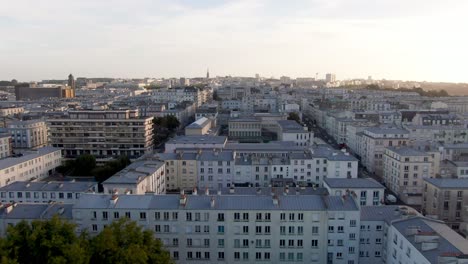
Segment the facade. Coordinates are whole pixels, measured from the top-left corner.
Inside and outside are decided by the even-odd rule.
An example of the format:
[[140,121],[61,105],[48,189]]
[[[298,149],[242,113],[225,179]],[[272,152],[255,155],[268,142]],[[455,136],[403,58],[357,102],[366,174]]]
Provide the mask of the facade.
[[60,166],[62,161],[62,154],[60,149],[51,147],[43,147],[29,154],[26,154],[20,157],[13,157],[0,160],[0,188],[16,181],[40,180],[48,176],[52,175],[56,167]]
[[164,194],[166,189],[165,176],[165,163],[157,160],[143,159],[134,162],[122,170],[112,176],[102,183],[104,189],[104,193],[113,194],[113,193],[126,194],[143,194],[147,193]]
[[0,117],[4,117],[11,116],[18,114],[20,114],[24,112],[24,108],[22,107],[0,107]]
[[49,119],[48,124],[50,131],[50,141],[52,146],[62,148],[66,158],[75,158],[85,153],[93,155],[99,160],[106,159],[112,157],[125,156],[134,159],[151,152],[153,148],[153,117],[140,117],[138,110],[104,110],[102,111],[84,110],[78,111],[70,111],[68,118]]
[[262,135],[262,125],[260,120],[256,118],[240,118],[236,119],[229,120],[229,138],[236,139],[241,139],[246,140],[250,139],[253,140],[257,140],[261,139]]
[[55,202],[65,204],[73,204],[79,199],[81,194],[88,193],[93,193],[98,191],[97,184],[96,182],[78,182],[74,181],[54,182],[48,181],[50,182],[40,181],[36,182],[22,181],[17,181],[0,188],[0,193],[1,203],[44,203]]
[[313,132],[309,132],[307,127],[303,127],[294,120],[281,120],[277,121],[278,125],[278,140],[283,141],[290,141],[295,142],[296,145],[301,146],[310,146],[313,141]]
[[360,206],[378,206],[384,204],[384,197],[385,187],[373,179],[371,178],[338,179],[336,178],[325,178],[323,181],[323,185],[328,191],[330,195],[334,195],[339,196],[352,194],[356,196],[356,200],[358,200]]
[[75,90],[67,86],[58,85],[55,87],[39,87],[31,84],[27,86],[16,86],[15,89],[16,100],[20,101],[23,100],[37,100],[47,98],[71,98],[75,97]]
[[174,153],[176,149],[215,149],[224,148],[227,142],[227,137],[221,136],[178,136],[169,140],[165,145],[165,153]]
[[399,198],[408,204],[420,205],[422,203],[423,183],[423,178],[434,177],[430,174],[432,164],[430,155],[424,152],[407,147],[387,147],[384,156],[384,180],[387,187],[396,194],[397,194]]
[[424,178],[424,186],[422,210],[427,217],[444,221],[448,226],[457,231],[461,229],[463,220],[463,214],[468,204],[468,179],[451,179],[429,178]]
[[362,141],[358,143],[358,149],[362,164],[369,171],[381,177],[383,176],[383,172],[384,162],[383,157],[385,148],[390,146],[406,146],[409,140],[409,134],[406,130],[395,128],[386,128],[372,127],[364,130],[362,135],[359,139]]
[[42,147],[47,146],[48,142],[48,129],[45,121],[41,120],[31,120],[27,121],[16,121],[9,124],[6,131],[11,134],[12,140],[12,144],[14,148],[23,149],[33,149]]
[[11,156],[12,154],[12,148],[11,137],[9,134],[5,133],[0,133],[0,159],[6,158]]
[[210,130],[212,127],[212,120],[209,119],[205,117],[201,117],[191,124],[186,127],[185,128],[185,135],[190,136],[200,136],[204,135],[209,134]]
[[88,230],[92,236],[102,230],[103,226],[120,217],[127,217],[136,221],[146,229],[153,230],[169,251],[173,259],[178,263],[209,263],[215,261],[219,263],[254,263],[262,261],[270,263],[279,263],[289,261],[305,263],[358,263],[359,235],[359,224],[360,212],[353,199],[333,196],[305,195],[285,195],[281,196],[261,195],[205,195],[201,194],[189,195],[177,195],[151,196],[122,195],[118,196],[102,195],[83,195],[79,202],[73,207],[73,216],[81,231]]

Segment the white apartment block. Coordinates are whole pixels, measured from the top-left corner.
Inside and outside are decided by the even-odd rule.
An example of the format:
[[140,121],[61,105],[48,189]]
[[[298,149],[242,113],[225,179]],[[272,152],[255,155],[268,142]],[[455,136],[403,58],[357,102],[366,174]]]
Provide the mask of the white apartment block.
[[178,153],[164,153],[156,154],[155,158],[161,160],[165,162],[166,176],[165,183],[166,181],[166,190],[173,190],[178,189],[187,190],[198,186],[198,163],[196,159],[198,153],[188,153],[180,152]]
[[137,160],[122,170],[118,172],[103,182],[104,193],[112,194],[116,193],[123,194],[143,194],[147,193],[164,194],[166,190],[166,175],[165,177],[166,170],[165,163],[157,160],[145,159],[141,160]]
[[360,214],[359,209],[351,197],[308,195],[285,195],[281,196],[259,195],[182,195],[83,195],[73,208],[73,218],[78,226],[78,231],[88,231],[92,235],[101,231],[103,227],[116,219],[126,217],[135,221],[144,228],[153,231],[171,253],[171,257],[178,263],[256,263],[260,262],[275,263],[289,262],[304,263],[341,263],[345,264],[358,263]]
[[11,136],[9,134],[5,133],[0,133],[0,159],[2,159],[11,156],[12,152]]
[[386,128],[372,127],[364,130],[358,140],[360,140],[358,149],[359,153],[357,154],[361,157],[361,161],[364,167],[366,167],[368,171],[374,173],[382,178],[384,164],[383,159],[385,147],[387,147],[407,145],[409,136],[408,131],[396,128]]
[[26,121],[17,121],[10,123],[6,129],[7,132],[11,134],[12,140],[12,144],[14,148],[23,149],[33,149],[41,147],[47,146],[48,142],[48,129],[45,121],[41,120],[28,120]]
[[138,110],[81,110],[77,111],[69,111],[69,118],[60,118],[47,120],[50,131],[49,137],[52,146],[62,148],[64,153],[65,158],[75,158],[83,154],[90,154],[95,156],[98,161],[112,157],[126,156],[132,159],[135,159],[143,155],[151,152],[153,148],[153,117],[140,117]]
[[384,156],[384,180],[387,187],[396,194],[396,195],[407,204],[422,205],[423,182],[423,178],[426,178],[430,177],[431,167],[431,156],[425,152],[406,147],[387,147]]
[[24,108],[22,107],[4,107],[0,108],[0,117],[3,117],[12,116],[16,114],[20,114],[24,112]]
[[384,204],[384,197],[385,187],[373,179],[371,178],[359,178],[347,179],[331,178],[327,178],[323,180],[323,186],[327,189],[329,194],[339,196],[352,194],[359,203],[360,206],[378,206]]
[[33,182],[27,181],[17,181],[0,188],[0,193],[1,203],[45,203],[54,202],[66,204],[73,204],[78,200],[83,193],[93,193],[98,191],[97,182],[80,182],[72,181],[54,182],[50,181],[46,182],[42,181]]
[[50,147],[44,147],[20,157],[13,157],[0,160],[0,188],[16,181],[40,180],[53,174],[55,168],[61,165],[62,158],[61,149]]
[[307,127],[302,126],[293,120],[277,120],[278,126],[278,140],[283,141],[288,141],[295,142],[296,145],[301,146],[309,146],[312,144],[314,136],[313,137],[313,132],[309,132]]

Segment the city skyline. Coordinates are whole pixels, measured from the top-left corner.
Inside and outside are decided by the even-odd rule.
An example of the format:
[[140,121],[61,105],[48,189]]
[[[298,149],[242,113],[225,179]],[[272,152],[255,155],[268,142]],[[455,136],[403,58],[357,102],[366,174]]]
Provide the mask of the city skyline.
[[26,81],[49,79],[61,79],[72,71],[77,76],[135,78],[149,76],[204,76],[206,68],[210,67],[212,76],[252,76],[256,73],[265,76],[315,77],[316,71],[322,76],[329,72],[336,73],[338,79],[365,78],[370,74],[375,79],[456,82],[468,82],[462,66],[468,55],[464,50],[468,37],[460,34],[468,25],[463,13],[468,4],[458,1],[380,1],[358,0],[350,2],[341,0],[327,1],[290,1],[287,5],[283,2],[258,0],[250,1],[140,1],[130,3],[126,1],[91,1],[69,2],[50,0],[46,4],[33,1],[20,1],[8,3],[8,8],[0,10],[0,32],[10,40],[0,44],[0,60],[7,63],[0,64],[0,80],[16,79]]

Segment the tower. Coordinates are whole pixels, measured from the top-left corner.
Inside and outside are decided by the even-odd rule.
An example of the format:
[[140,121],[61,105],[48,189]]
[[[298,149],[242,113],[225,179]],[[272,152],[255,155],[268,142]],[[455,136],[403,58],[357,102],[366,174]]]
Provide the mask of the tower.
[[209,72],[209,68],[207,68],[207,72],[206,77],[208,80],[210,77]]
[[71,73],[68,77],[68,86],[72,88],[70,89],[75,89],[76,87],[75,80],[72,74]]

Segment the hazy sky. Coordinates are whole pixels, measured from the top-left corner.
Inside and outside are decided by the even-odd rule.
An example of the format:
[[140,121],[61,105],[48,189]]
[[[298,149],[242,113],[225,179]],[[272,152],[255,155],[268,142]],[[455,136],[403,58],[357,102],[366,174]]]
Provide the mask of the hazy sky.
[[0,79],[16,79],[24,81],[58,78],[65,79],[70,72],[76,76],[99,77],[185,77],[204,76],[208,66],[212,76],[219,75],[252,76],[256,73],[266,76],[314,77],[316,72],[323,76],[326,72],[335,72],[338,79],[371,76],[389,79],[468,82],[468,1],[460,0],[245,0],[232,1],[212,0],[32,0],[0,0]]

